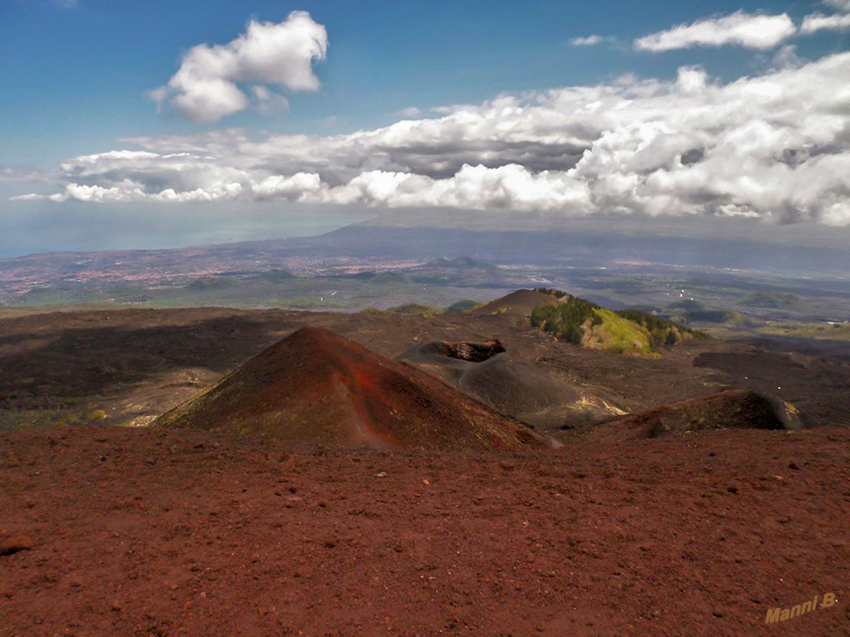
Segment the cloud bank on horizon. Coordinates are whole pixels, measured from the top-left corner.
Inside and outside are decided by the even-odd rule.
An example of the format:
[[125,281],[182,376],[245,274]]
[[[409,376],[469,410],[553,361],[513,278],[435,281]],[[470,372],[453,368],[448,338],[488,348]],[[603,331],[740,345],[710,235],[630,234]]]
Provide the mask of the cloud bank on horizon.
[[[777,56],[780,68],[725,84],[712,80],[700,67],[682,67],[673,82],[625,76],[596,86],[577,86],[499,96],[479,104],[448,106],[424,119],[414,107],[403,111],[406,118],[387,127],[341,135],[318,136],[273,134],[260,138],[238,129],[208,131],[193,135],[136,137],[123,140],[141,150],[119,150],[73,158],[60,166],[64,190],[48,197],[52,201],[139,202],[281,201],[386,207],[439,207],[578,215],[598,213],[747,216],[785,223],[805,221],[850,226],[850,53],[840,53],[802,64],[788,47]],[[304,12],[294,12],[280,25],[250,22],[245,35],[224,46],[197,45],[186,54],[177,73],[152,96],[196,122],[211,122],[248,107],[251,101],[239,85],[247,85],[259,108],[286,105],[267,85],[310,91],[319,86],[311,64],[326,57],[327,33]],[[796,34],[825,29],[843,29],[850,13],[850,0],[828,0],[834,15],[811,14],[797,27],[789,17],[739,12],[682,25],[634,41],[635,50],[657,52],[686,47],[734,45],[768,51]],[[575,46],[591,46],[606,41],[605,35],[573,40]],[[18,199],[44,198],[26,194]]]

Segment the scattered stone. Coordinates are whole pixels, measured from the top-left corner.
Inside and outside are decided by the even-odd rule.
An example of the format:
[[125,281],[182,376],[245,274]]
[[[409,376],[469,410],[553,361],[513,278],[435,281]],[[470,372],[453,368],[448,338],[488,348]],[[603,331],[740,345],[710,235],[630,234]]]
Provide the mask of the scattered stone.
[[734,485],[732,486],[727,487],[727,491],[730,493],[734,494],[738,493],[739,489],[735,486]]

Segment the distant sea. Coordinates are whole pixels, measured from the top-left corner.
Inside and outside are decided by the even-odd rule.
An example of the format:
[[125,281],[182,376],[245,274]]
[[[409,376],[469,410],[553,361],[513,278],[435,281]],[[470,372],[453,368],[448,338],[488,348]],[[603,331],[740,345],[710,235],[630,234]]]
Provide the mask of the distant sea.
[[0,203],[0,258],[11,258],[30,254],[54,252],[82,252],[110,250],[157,249],[182,248],[192,246],[319,235],[375,217],[372,212],[336,206],[279,206],[275,204],[246,205],[202,204],[185,204],[178,206],[139,204],[80,204],[73,202],[62,204],[48,203],[9,205],[6,211]]

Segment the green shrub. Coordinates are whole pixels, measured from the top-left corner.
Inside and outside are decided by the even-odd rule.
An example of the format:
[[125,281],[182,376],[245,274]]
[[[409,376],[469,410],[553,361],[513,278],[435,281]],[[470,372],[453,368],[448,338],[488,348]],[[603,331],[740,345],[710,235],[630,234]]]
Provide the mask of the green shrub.
[[456,302],[444,310],[449,313],[458,313],[472,310],[476,309],[481,304],[476,301],[467,299]]
[[550,304],[536,309],[532,312],[531,323],[562,340],[578,345],[582,343],[588,333],[592,333],[593,348],[616,352],[649,354],[661,346],[677,344],[685,338],[708,338],[707,334],[649,314],[635,310],[609,311],[592,302],[576,297],[569,297],[563,302]]
[[531,314],[531,324],[541,328],[545,331],[553,334],[558,338],[574,344],[579,344],[584,334],[583,326],[589,319],[592,325],[600,325],[602,320],[595,311],[601,307],[591,302],[577,297],[571,297],[565,302],[543,306],[535,309]]
[[707,333],[689,328],[669,320],[632,309],[618,310],[616,314],[640,325],[647,329],[650,334],[652,348],[662,345],[677,344],[686,335],[695,338],[710,338]]
[[549,295],[561,299],[567,297],[568,293],[564,292],[564,291],[552,288],[533,288],[533,291],[543,294]]
[[439,309],[431,306],[414,303],[410,303],[390,308],[386,311],[401,314],[408,314],[428,316],[441,313]]

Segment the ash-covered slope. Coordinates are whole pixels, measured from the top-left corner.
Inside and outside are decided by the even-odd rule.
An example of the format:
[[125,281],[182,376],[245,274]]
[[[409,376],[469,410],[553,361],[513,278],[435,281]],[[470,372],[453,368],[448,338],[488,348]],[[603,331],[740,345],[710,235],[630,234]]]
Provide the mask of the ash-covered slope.
[[325,329],[305,327],[257,355],[213,387],[160,417],[154,425],[171,428],[191,428],[261,435],[298,443],[338,446],[448,450],[456,449],[479,450],[493,449],[510,451],[544,446],[544,442],[523,424],[501,415],[428,374],[370,351],[361,345]]
[[[463,391],[480,399],[497,411],[538,427],[553,423],[561,423],[569,411],[568,406],[580,400],[580,393],[575,387],[541,368],[533,361],[515,362],[499,340],[481,343],[459,342],[430,342],[413,347],[397,358],[449,382]],[[609,413],[601,413],[596,420],[604,419]]]

